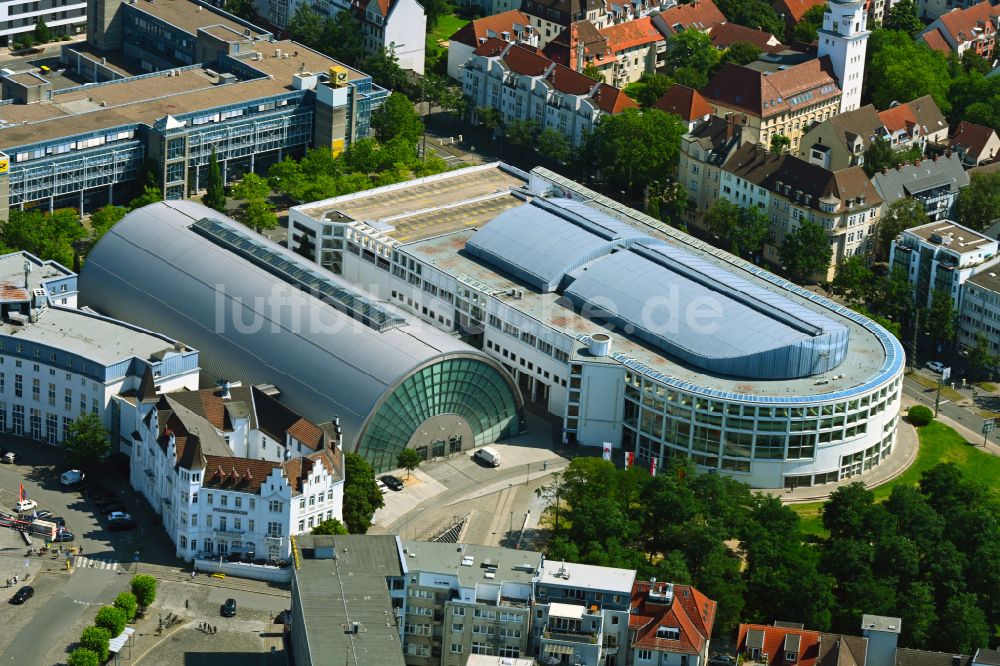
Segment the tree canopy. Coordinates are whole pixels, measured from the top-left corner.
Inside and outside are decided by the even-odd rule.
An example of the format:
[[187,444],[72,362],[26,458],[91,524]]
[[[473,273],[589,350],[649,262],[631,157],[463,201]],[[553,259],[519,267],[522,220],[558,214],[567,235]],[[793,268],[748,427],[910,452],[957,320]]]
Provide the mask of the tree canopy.
[[372,114],[371,125],[376,137],[381,143],[386,144],[399,137],[411,145],[416,145],[423,135],[424,125],[412,102],[404,95],[394,92],[387,99],[384,104]]
[[872,255],[876,261],[888,261],[892,242],[903,230],[927,223],[929,220],[922,204],[917,200],[907,197],[898,200],[890,204],[887,210],[876,223],[873,235]]
[[136,598],[140,608],[144,609],[151,605],[156,599],[157,587],[157,579],[153,576],[144,574],[135,576],[131,579],[130,588]]
[[884,169],[890,169],[902,164],[920,159],[923,155],[922,149],[919,145],[915,144],[904,150],[895,150],[888,139],[874,139],[870,143],[864,155],[863,169],[870,178]]
[[88,412],[78,416],[66,427],[64,440],[62,444],[68,458],[74,465],[84,467],[92,466],[102,459],[110,451],[109,434],[100,417],[93,413]]
[[668,40],[664,60],[666,70],[677,82],[695,89],[704,87],[720,62],[721,54],[715,47],[708,35],[696,29],[692,28],[671,36]]
[[632,193],[674,171],[679,152],[680,137],[687,130],[678,117],[655,109],[637,110],[627,108],[624,112],[604,118],[589,138],[586,152],[592,164],[596,166],[607,186]]
[[85,236],[86,232],[75,211],[71,209],[59,209],[51,213],[44,213],[38,209],[22,210],[13,207],[9,212],[9,219],[0,228],[0,245],[11,250],[25,250],[43,260],[54,260],[69,268],[73,268],[75,255],[74,244]]
[[956,213],[959,223],[981,232],[994,220],[1000,217],[1000,173],[992,173],[975,173],[971,175],[970,184],[966,187],[960,190],[956,206]]
[[804,43],[809,44],[817,40],[818,34],[818,29],[822,27],[824,15],[828,6],[824,3],[810,8],[805,12],[799,22],[791,29],[790,34],[791,38]]
[[398,458],[398,466],[407,470],[407,476],[409,477],[410,472],[418,467],[422,459],[415,449],[407,447],[400,452]]
[[922,43],[916,43],[906,32],[878,29],[871,34],[868,47],[870,55],[865,80],[872,103],[879,109],[888,109],[893,102],[905,102],[927,94],[932,95],[939,108],[946,114],[950,111],[949,88],[952,79],[947,57]]
[[663,73],[646,73],[643,74],[638,82],[631,84],[626,92],[632,93],[635,101],[643,108],[648,108],[654,105],[674,83],[673,79]]
[[900,0],[892,5],[884,19],[883,24],[883,28],[893,31],[899,31],[907,34],[912,38],[922,31],[925,26],[918,16],[918,12],[915,3],[911,0]]
[[875,283],[875,277],[873,272],[868,266],[863,255],[855,255],[847,258],[837,266],[835,277],[831,284],[831,290],[836,294],[844,297],[848,304],[854,306],[864,303],[871,294]]
[[759,252],[764,242],[770,236],[770,225],[767,216],[761,209],[756,207],[742,208],[726,200],[718,199],[706,215],[705,224],[708,230],[718,238],[728,242],[732,252],[738,256],[752,255]]
[[311,534],[316,535],[336,535],[347,534],[348,531],[341,521],[335,518],[329,518],[319,523],[312,529]]
[[736,42],[729,46],[723,54],[722,61],[740,65],[746,65],[757,60],[762,52],[757,46],[748,42]]
[[716,4],[720,10],[729,22],[764,31],[776,35],[782,35],[784,31],[784,24],[770,3],[763,0],[720,0]]
[[787,234],[779,249],[780,260],[795,281],[804,281],[820,274],[825,274],[830,266],[832,251],[830,240],[825,231],[819,224],[803,220],[797,229]]
[[371,525],[372,518],[376,510],[384,505],[384,499],[381,492],[375,482],[375,476],[372,468],[366,460],[357,454],[345,451],[344,456],[345,474],[343,508],[343,518],[349,532],[353,534],[365,534]]
[[202,197],[202,202],[205,206],[224,213],[226,204],[225,188],[215,148],[213,147],[211,152],[206,181],[206,192]]

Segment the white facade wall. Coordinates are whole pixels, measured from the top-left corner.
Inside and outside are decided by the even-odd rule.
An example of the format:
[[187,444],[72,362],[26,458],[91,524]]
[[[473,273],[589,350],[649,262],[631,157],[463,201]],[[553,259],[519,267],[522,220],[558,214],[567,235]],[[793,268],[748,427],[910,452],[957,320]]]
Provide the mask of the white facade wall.
[[424,74],[425,52],[426,17],[423,7],[415,0],[396,0],[391,9],[384,27],[383,46],[394,53],[398,59],[398,64],[404,69],[410,70],[420,75]]
[[819,34],[819,57],[829,56],[842,91],[840,113],[855,110],[860,106],[862,84],[864,76],[865,58],[869,33],[867,29],[867,14],[864,1],[858,0],[832,0],[824,16],[823,27]]
[[[0,2],[0,37],[7,37],[32,32],[40,19],[44,19],[45,24],[51,29],[67,26],[66,31],[72,34],[82,31],[86,24],[87,2],[45,7],[50,1],[44,0],[37,2],[33,0],[17,0],[13,1]],[[37,5],[39,9],[32,9]]]

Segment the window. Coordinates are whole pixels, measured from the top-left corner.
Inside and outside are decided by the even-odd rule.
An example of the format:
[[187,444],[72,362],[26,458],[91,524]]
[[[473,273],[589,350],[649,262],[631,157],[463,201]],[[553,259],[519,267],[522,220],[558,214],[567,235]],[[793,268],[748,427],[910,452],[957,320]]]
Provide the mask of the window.
[[797,659],[797,653],[793,652],[786,652],[785,659],[786,663],[795,663]]
[[299,500],[299,509],[302,510],[306,509],[306,500],[304,497]]
[[66,411],[70,411],[72,408],[72,388],[65,388],[64,399],[64,407]]
[[16,373],[15,378],[15,397],[23,397],[23,380],[22,375]]
[[298,522],[298,531],[301,532],[305,530],[305,523],[304,519],[300,519]]
[[241,508],[242,504],[242,498],[238,496],[234,498],[234,506],[237,508]]
[[51,406],[55,406],[56,402],[56,386],[52,383],[48,383],[48,404]]
[[637,651],[637,658],[640,660],[645,660],[647,661],[652,660],[652,650],[641,649]]
[[227,506],[228,504],[228,496],[224,495],[220,495],[220,505],[223,506]]
[[255,498],[250,498],[249,501],[249,509],[251,510],[255,510],[255,507],[256,503]]
[[268,510],[273,513],[278,513],[282,511],[282,502],[275,500],[270,500]]
[[213,504],[213,495],[212,493],[208,493],[206,497],[208,506]]
[[267,527],[267,535],[270,537],[281,537],[281,524],[277,522],[268,522]]
[[463,648],[462,644],[458,643],[454,643],[452,644],[451,645],[451,652],[454,653],[461,653],[463,652]]
[[249,532],[253,532],[255,529],[255,522],[253,519],[249,519],[251,520],[248,520],[248,528],[247,528]]

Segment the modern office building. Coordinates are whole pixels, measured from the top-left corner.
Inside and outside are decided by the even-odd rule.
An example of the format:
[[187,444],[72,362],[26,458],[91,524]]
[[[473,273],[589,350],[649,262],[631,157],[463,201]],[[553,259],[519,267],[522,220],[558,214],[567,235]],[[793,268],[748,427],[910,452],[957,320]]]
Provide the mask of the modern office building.
[[957,338],[956,342],[960,350],[967,352],[975,348],[979,343],[979,336],[985,338],[986,343],[993,354],[1000,354],[1000,279],[996,270],[987,269],[969,278],[963,287]]
[[115,412],[115,397],[136,390],[145,374],[161,389],[197,388],[199,371],[198,352],[166,336],[77,308],[77,276],[56,262],[39,260],[26,252],[0,255],[0,427],[0,431],[54,444],[62,441],[71,422],[83,413],[97,414],[111,431],[113,445],[120,436]]
[[1000,260],[1000,241],[948,220],[940,220],[906,230],[892,242],[889,263],[892,268],[905,271],[912,287],[915,301],[922,306],[929,307],[936,291],[944,291],[950,296],[957,312],[962,310],[963,286],[968,279],[997,265]]
[[639,465],[673,456],[688,456],[703,469],[716,469],[761,488],[821,483],[853,476],[891,455],[895,434],[904,359],[901,344],[881,327],[847,309],[546,170],[536,168],[530,175],[501,164],[488,164],[291,208],[291,244],[300,236],[316,239],[308,256],[352,283],[368,285],[381,297],[433,326],[455,333],[500,363],[516,380],[525,398],[562,419],[565,440],[587,446],[612,445],[636,453]]
[[251,559],[285,559],[291,555],[290,536],[308,531],[326,519],[342,519],[344,469],[334,430],[327,431],[294,413],[265,390],[224,383],[217,389],[174,391],[157,395],[151,370],[147,368],[138,390],[117,397],[120,429],[129,444],[119,447],[130,456],[130,484],[155,510],[175,548],[176,556],[187,561],[240,554]]
[[[520,432],[522,397],[513,379],[493,357],[403,311],[398,305],[370,294],[199,203],[161,202],[135,211],[114,226],[91,251],[81,278],[83,301],[101,311],[181,332],[201,346],[206,376],[216,380],[241,379],[252,385],[274,384],[287,406],[317,424],[340,419],[343,450],[363,454],[379,472],[396,467],[398,453],[407,446],[432,457],[462,451]],[[372,259],[389,267],[389,257],[372,255]]]
[[930,220],[939,221],[951,219],[961,189],[969,185],[970,177],[966,171],[959,153],[950,153],[899,165],[894,168],[886,168],[871,177],[872,184],[882,200],[883,215],[894,202],[909,198],[919,202]]
[[85,212],[110,202],[123,203],[135,194],[143,169],[151,170],[167,199],[178,199],[203,189],[211,153],[216,152],[224,178],[231,182],[250,170],[262,172],[287,155],[300,155],[307,147],[326,146],[338,153],[354,140],[369,135],[370,114],[388,94],[365,75],[291,41],[275,41],[272,36],[207,6],[186,0],[105,6],[95,14],[89,45],[65,47],[61,58],[68,73],[84,84],[60,88],[42,74],[15,74],[4,79],[19,88],[14,98],[0,103],[0,217],[5,219],[9,207],[73,207]]
[[83,0],[64,0],[60,2],[49,0],[38,2],[31,0],[6,0],[0,4],[0,42],[5,46],[11,46],[27,34],[33,33],[39,22],[43,21],[54,36],[79,34],[85,30],[87,18],[87,2]]

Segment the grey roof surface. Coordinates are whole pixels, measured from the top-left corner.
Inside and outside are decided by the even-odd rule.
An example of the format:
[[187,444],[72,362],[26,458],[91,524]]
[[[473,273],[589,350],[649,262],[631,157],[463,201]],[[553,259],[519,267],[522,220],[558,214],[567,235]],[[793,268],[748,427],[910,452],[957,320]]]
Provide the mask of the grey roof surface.
[[[272,384],[280,390],[282,403],[317,424],[341,417],[345,450],[354,451],[367,419],[383,396],[413,372],[431,362],[456,357],[474,358],[496,367],[488,356],[440,330],[424,324],[387,302],[378,306],[406,323],[380,332],[194,231],[191,225],[206,216],[240,234],[247,229],[212,210],[189,201],[160,202],[129,214],[106,234],[90,254],[79,279],[84,300],[98,310],[174,334],[202,349],[203,380],[240,379],[248,385]],[[260,246],[288,263],[300,265],[304,274],[318,275],[350,292],[364,295],[332,274],[276,244],[257,236]]]
[[588,261],[609,253],[617,247],[627,246],[630,239],[638,239],[643,235],[634,227],[570,199],[536,199],[500,214],[482,228],[466,245],[467,251],[503,269],[541,291],[554,291],[567,273]]
[[981,648],[976,651],[972,663],[976,666],[1000,666],[1000,651]]
[[51,260],[43,261],[26,252],[12,252],[0,256],[0,282],[9,282],[22,287],[24,283],[24,264],[27,260],[31,265],[31,271],[28,277],[28,286],[32,289],[42,286],[43,282],[53,278],[69,277],[73,275],[72,271]]
[[887,205],[905,197],[914,195],[931,188],[947,185],[950,191],[955,191],[969,184],[970,180],[959,156],[956,152],[949,157],[943,155],[933,159],[924,159],[918,164],[906,164],[894,169],[888,169],[885,173],[879,172],[872,177],[872,183]]
[[900,633],[901,619],[894,617],[864,614],[862,620],[862,629],[865,630],[895,633]]
[[[296,581],[293,603],[301,607],[306,627],[292,629],[306,632],[311,663],[362,666],[372,665],[403,666],[404,662],[399,630],[385,577],[401,575],[396,537],[390,536],[346,535],[331,537],[312,537],[306,535],[298,539],[300,550],[313,546],[313,539],[332,540],[337,551],[337,559],[313,559],[300,556],[299,567],[293,570]],[[347,633],[353,621],[361,624],[358,634]]]
[[[405,541],[403,545],[407,554],[408,570],[413,571],[421,571],[456,575],[461,586],[468,587],[481,583],[499,584],[505,582],[515,582],[530,583],[541,564],[542,556],[540,552],[482,545],[429,542]],[[492,579],[485,578],[485,570],[487,566],[496,567],[496,576]],[[463,558],[472,557],[472,566],[462,566]]]
[[565,292],[578,306],[606,312],[617,326],[632,329],[635,335],[696,366],[722,374],[771,379],[809,376],[833,369],[845,359],[849,337],[848,327],[701,259],[687,251],[650,238],[627,250],[600,259],[581,272]]
[[985,246],[998,242],[994,238],[984,233],[981,233],[949,220],[939,220],[907,229],[906,233],[928,241],[934,236],[942,237],[951,234],[952,241],[947,247],[958,253],[973,252],[981,249]]
[[[967,655],[956,655],[952,653],[932,652],[906,648],[897,648],[895,656],[895,666],[969,666],[973,663],[971,657]],[[959,657],[956,665],[955,657]]]
[[542,565],[538,580],[540,584],[615,592],[631,596],[632,588],[636,574],[635,570],[599,566],[550,560],[545,560]]

